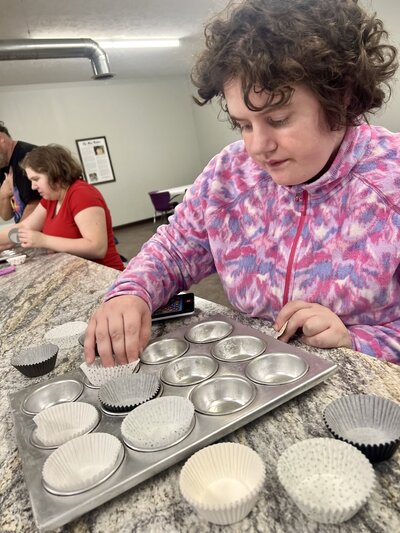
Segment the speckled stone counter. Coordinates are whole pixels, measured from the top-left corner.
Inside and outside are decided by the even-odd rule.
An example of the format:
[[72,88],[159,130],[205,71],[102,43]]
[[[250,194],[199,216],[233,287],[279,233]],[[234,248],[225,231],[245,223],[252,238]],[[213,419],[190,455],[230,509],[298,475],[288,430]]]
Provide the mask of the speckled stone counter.
[[[253,511],[241,522],[232,526],[219,527],[202,521],[181,497],[178,484],[179,473],[183,463],[178,464],[56,531],[77,533],[92,532],[164,532],[283,532],[395,533],[400,530],[400,454],[399,449],[392,459],[374,466],[378,483],[369,501],[355,517],[340,526],[328,526],[309,521],[288,497],[278,480],[276,470],[277,460],[282,452],[297,441],[313,437],[329,436],[322,419],[323,408],[332,400],[344,394],[355,393],[377,394],[400,402],[400,368],[348,350],[313,350],[321,356],[337,363],[339,370],[333,377],[229,435],[224,439],[245,444],[256,450],[266,463],[267,475],[264,489]],[[10,365],[10,359],[15,351],[43,342],[45,332],[55,326],[71,320],[87,320],[101,301],[105,291],[119,273],[113,270],[82,259],[64,254],[34,254],[12,274],[0,277],[0,345],[1,349],[0,428],[0,531],[21,533],[36,531],[13,429],[13,419],[9,409],[8,394],[35,383],[42,382],[77,368],[82,361],[82,350],[79,346],[59,352],[56,369],[46,376],[30,379],[25,377]],[[159,323],[153,327],[153,337],[166,333],[183,324],[192,324],[212,314],[221,313],[268,334],[273,333],[268,324],[259,319],[253,319],[202,299],[196,299],[196,315],[181,320]]]

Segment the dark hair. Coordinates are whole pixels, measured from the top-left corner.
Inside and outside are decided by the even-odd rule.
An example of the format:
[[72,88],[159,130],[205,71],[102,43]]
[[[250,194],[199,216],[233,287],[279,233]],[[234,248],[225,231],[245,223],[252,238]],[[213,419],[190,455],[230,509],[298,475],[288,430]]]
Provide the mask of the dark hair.
[[[258,111],[267,107],[282,105],[288,102],[293,92],[293,84],[306,84],[314,93],[324,110],[328,123],[332,129],[358,124],[367,112],[377,111],[390,95],[390,88],[387,82],[395,73],[397,66],[397,49],[393,46],[381,43],[382,38],[387,38],[382,21],[376,18],[376,14],[369,15],[353,0],[246,0],[239,3],[231,2],[226,10],[205,27],[205,49],[198,58],[191,75],[199,97],[193,99],[201,106],[219,95],[222,108],[227,111],[223,93],[224,85],[235,77],[241,80],[245,104],[250,110]],[[262,109],[253,105],[249,97],[252,90],[269,92],[268,99]]]
[[63,187],[68,187],[82,176],[82,170],[80,165],[74,158],[69,150],[59,145],[53,144],[36,147],[26,154],[20,165],[25,170],[29,167],[36,172],[45,174],[47,175],[50,187],[54,189],[57,185]]
[[3,121],[0,121],[0,133],[4,133],[8,136],[10,137],[9,131],[8,130],[6,126],[5,126]]

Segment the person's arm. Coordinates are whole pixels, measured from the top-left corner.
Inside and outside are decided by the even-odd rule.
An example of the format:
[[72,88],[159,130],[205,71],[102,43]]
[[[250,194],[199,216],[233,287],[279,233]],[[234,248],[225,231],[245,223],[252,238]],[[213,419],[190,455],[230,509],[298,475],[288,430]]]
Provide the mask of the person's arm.
[[[85,340],[85,357],[88,364],[94,361],[94,347],[96,343],[103,365],[110,366],[115,361],[122,364],[135,360],[148,341],[150,333],[151,312],[167,302],[172,295],[189,287],[215,271],[214,257],[211,252],[209,243],[205,210],[209,195],[204,175],[187,193],[182,203],[178,205],[169,223],[158,228],[157,232],[142,248],[139,254],[131,260],[127,268],[118,278],[107,294],[105,303],[96,311],[89,323]],[[208,177],[211,183],[212,171]]]
[[105,212],[103,208],[95,206],[84,209],[75,215],[74,219],[83,238],[74,239],[54,236],[44,234],[38,231],[31,231],[31,229],[25,227],[21,227],[18,233],[22,247],[35,247],[46,248],[53,251],[68,253],[89,259],[101,259],[106,255],[108,243]]
[[14,213],[12,208],[11,199],[13,195],[13,186],[12,169],[10,172],[5,174],[5,178],[0,188],[0,217],[5,221],[9,220],[13,217]]
[[11,229],[16,228],[20,230],[40,232],[43,227],[46,215],[46,211],[44,207],[40,204],[38,204],[33,212],[25,219],[23,223],[14,224],[6,227],[0,231],[0,246],[4,249],[14,246],[14,244],[9,241],[8,234]]
[[40,200],[34,200],[25,205],[25,207],[23,213],[19,222],[21,222],[25,220],[35,209],[39,203]]

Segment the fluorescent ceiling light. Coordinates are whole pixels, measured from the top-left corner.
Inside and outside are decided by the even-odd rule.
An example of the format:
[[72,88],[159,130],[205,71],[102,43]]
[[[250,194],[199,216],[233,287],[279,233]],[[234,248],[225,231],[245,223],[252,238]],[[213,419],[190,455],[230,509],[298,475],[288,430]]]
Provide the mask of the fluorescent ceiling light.
[[116,48],[120,49],[125,48],[150,48],[179,47],[180,43],[179,39],[152,39],[142,40],[136,39],[138,40],[116,40],[106,41],[98,40],[97,42],[104,48]]

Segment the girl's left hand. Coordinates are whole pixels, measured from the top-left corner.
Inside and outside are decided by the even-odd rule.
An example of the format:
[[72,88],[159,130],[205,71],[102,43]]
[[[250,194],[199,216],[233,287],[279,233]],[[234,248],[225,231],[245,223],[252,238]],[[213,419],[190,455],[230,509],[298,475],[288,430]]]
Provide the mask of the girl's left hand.
[[350,334],[348,330],[340,318],[328,308],[316,303],[311,303],[300,300],[296,300],[288,303],[282,308],[277,317],[274,326],[277,331],[288,321],[285,331],[278,339],[284,342],[288,342],[293,335],[300,329],[303,332],[299,339],[305,344],[319,348],[326,348],[343,347],[352,348],[352,342]]
[[20,243],[23,248],[40,248],[45,247],[45,236],[42,232],[25,228],[21,226],[18,230],[18,235]]

